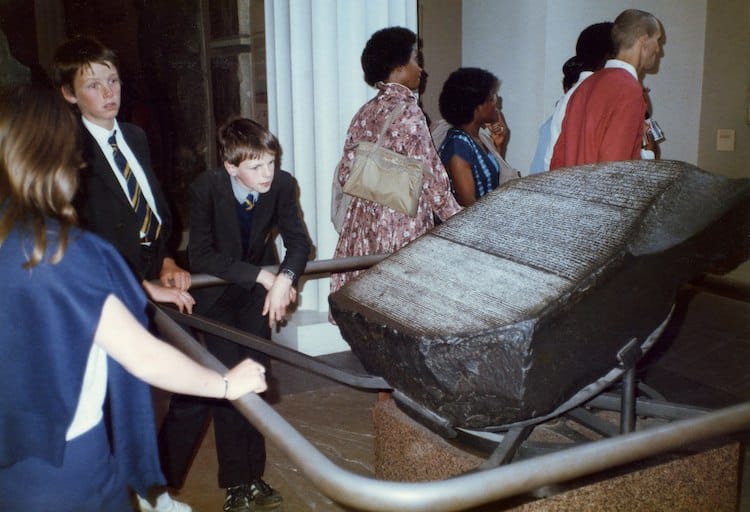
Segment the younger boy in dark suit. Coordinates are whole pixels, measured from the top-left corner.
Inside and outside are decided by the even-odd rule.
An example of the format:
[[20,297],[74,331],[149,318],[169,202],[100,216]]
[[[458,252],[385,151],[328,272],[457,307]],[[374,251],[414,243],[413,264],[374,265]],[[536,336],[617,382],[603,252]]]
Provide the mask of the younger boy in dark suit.
[[[295,283],[304,270],[310,251],[310,242],[298,207],[296,180],[288,173],[280,169],[281,147],[276,137],[251,119],[239,118],[230,121],[220,128],[218,136],[222,168],[205,172],[198,177],[190,188],[191,223],[188,250],[190,267],[193,273],[208,273],[232,284],[196,290],[196,313],[270,340],[272,326],[284,318],[288,306],[296,300]],[[230,404],[219,402],[208,403],[188,397],[174,397],[160,433],[163,467],[169,484],[179,487],[184,480],[195,448],[202,437],[210,405],[212,410],[219,467],[218,479],[220,487],[227,488],[223,511],[236,512],[274,508],[281,504],[282,497],[262,479],[266,458],[264,437]],[[230,341],[206,333],[205,340],[208,350],[226,365],[250,356],[267,365],[267,357]],[[274,274],[260,267],[277,263],[274,242],[276,231],[281,235],[286,251],[278,273]]]

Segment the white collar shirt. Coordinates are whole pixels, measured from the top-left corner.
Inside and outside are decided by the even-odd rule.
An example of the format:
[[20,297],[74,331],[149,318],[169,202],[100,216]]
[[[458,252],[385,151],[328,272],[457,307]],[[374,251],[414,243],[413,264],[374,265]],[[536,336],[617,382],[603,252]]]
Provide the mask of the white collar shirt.
[[630,73],[633,78],[638,81],[638,75],[636,69],[630,64],[624,61],[617,59],[610,59],[606,61],[604,68],[616,68],[623,69]]
[[249,193],[253,195],[254,202],[258,201],[259,193],[255,191],[252,191],[241,183],[239,179],[235,176],[230,176],[230,179],[234,196],[238,203],[243,204]]
[[[114,153],[108,141],[114,131],[116,134],[116,140],[118,147],[127,161],[140,187],[143,196],[157,219],[161,224],[161,218],[157,209],[152,191],[143,169],[135,155],[125,140],[120,129],[116,118],[114,121],[114,126],[113,130],[108,130],[91,122],[82,116],[82,121],[85,127],[96,141],[108,162],[125,195],[130,201],[126,179],[114,161]],[[146,236],[142,232],[141,237]]]

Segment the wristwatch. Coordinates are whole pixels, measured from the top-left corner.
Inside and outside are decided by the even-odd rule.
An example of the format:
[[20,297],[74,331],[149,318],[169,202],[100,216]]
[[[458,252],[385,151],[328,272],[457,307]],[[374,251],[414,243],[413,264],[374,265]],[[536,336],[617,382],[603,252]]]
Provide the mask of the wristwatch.
[[295,282],[297,277],[294,271],[291,270],[287,268],[281,268],[278,274],[280,275],[284,275],[289,278],[292,282],[293,283]]

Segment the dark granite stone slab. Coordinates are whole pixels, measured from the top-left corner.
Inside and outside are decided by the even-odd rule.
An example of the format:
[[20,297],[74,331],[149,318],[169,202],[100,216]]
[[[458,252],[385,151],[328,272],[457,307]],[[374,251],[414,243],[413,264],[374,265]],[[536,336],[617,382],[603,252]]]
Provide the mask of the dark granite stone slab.
[[331,311],[349,345],[368,371],[385,378],[394,388],[451,426],[475,428],[508,425],[546,416],[617,365],[616,354],[633,337],[642,342],[668,317],[679,285],[705,272],[724,273],[750,257],[750,180],[732,180],[707,173],[691,165],[673,161],[632,161],[590,165],[542,174],[510,182],[366,272],[330,297]]

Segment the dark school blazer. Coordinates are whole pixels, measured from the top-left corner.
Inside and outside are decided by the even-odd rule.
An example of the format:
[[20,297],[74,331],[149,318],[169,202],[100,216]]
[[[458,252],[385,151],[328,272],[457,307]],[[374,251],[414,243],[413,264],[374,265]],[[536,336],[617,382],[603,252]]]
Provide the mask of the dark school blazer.
[[[253,220],[247,254],[243,255],[240,227],[236,209],[237,200],[234,196],[229,175],[224,168],[202,172],[190,187],[190,205],[191,217],[188,256],[191,272],[209,274],[252,291],[256,284],[256,278],[263,265],[271,265],[278,262],[274,244],[274,239],[277,233],[281,235],[286,251],[281,267],[290,269],[298,276],[302,276],[310,251],[311,243],[298,206],[296,181],[292,175],[282,170],[276,170],[269,192],[260,194],[253,211]],[[207,312],[227,287],[213,286],[195,290],[196,312]]]
[[172,227],[172,219],[168,203],[156,176],[151,167],[150,153],[145,133],[137,126],[125,123],[118,123],[123,136],[143,169],[150,186],[162,224],[160,236],[151,246],[154,261],[158,262],[157,268],[150,272],[144,266],[142,254],[143,248],[140,243],[140,228],[137,216],[100,147],[88,130],[81,123],[81,129],[83,148],[83,158],[88,166],[81,171],[79,187],[74,200],[81,226],[100,235],[114,245],[123,256],[140,281],[147,279],[157,279],[164,256],[168,256],[168,242]]

